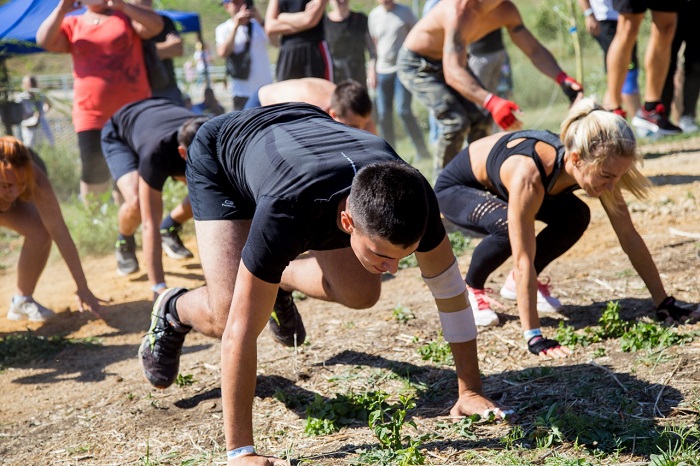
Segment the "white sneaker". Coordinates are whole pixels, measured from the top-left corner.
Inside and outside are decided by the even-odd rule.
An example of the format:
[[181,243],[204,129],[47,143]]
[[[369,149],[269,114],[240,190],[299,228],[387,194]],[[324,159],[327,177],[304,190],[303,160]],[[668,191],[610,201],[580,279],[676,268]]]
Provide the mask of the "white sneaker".
[[683,131],[683,133],[691,133],[696,132],[700,130],[700,128],[694,120],[693,116],[688,115],[680,116],[679,122],[679,126]]
[[497,314],[492,310],[490,306],[492,299],[487,296],[485,289],[475,289],[467,286],[468,298],[475,320],[476,325],[484,327],[494,326],[499,324],[499,319]]
[[35,322],[42,322],[51,319],[56,315],[55,312],[43,306],[36,302],[31,298],[25,298],[16,303],[12,299],[10,308],[7,314],[7,320],[18,321],[26,319]]
[[[551,296],[550,289],[549,280],[545,283],[543,283],[538,280],[537,301],[537,308],[538,312],[546,313],[549,312],[556,312],[560,310],[562,306],[561,302],[555,297]],[[508,275],[504,284],[500,291],[501,296],[506,299],[513,300],[517,300],[516,290],[516,286],[514,278],[514,273],[512,270]]]

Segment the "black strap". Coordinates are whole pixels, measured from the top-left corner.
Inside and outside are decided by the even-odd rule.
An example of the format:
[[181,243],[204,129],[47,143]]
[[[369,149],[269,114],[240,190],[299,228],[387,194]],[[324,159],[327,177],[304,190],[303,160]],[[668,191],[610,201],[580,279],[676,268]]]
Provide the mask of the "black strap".
[[559,348],[562,346],[556,340],[548,339],[538,335],[531,338],[528,342],[528,348],[531,353],[535,355],[538,355],[543,352],[546,356],[547,351],[551,349]]

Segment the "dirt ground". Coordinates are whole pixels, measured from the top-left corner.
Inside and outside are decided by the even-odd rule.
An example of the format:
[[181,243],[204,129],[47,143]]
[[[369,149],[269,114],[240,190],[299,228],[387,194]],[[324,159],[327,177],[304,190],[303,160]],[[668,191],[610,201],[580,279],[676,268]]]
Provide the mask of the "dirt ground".
[[[149,323],[151,294],[144,274],[129,278],[117,277],[113,257],[85,259],[84,264],[90,285],[98,296],[111,299],[103,322],[75,311],[72,281],[61,259],[52,261],[44,273],[34,298],[61,313],[54,321],[43,325],[11,322],[0,315],[0,337],[30,331],[42,336],[60,335],[76,339],[95,337],[96,345],[72,344],[49,359],[0,371],[0,465],[30,465],[225,464],[219,377],[219,343],[194,332],[188,336],[181,362],[181,374],[191,375],[193,384],[156,391],[141,376],[136,351]],[[422,343],[435,340],[440,327],[431,297],[414,267],[386,279],[381,300],[373,309],[359,311],[308,299],[297,303],[305,320],[309,343],[296,351],[276,346],[266,329],[258,340],[259,366],[254,418],[257,449],[266,454],[286,455],[313,464],[348,464],[360,448],[369,448],[377,442],[364,422],[327,436],[313,437],[304,434],[306,403],[316,395],[330,399],[336,394],[380,388],[396,395],[409,386],[425,386],[411,415],[418,425],[412,435],[435,432],[455,399],[456,381],[452,367],[422,360],[416,349]],[[700,341],[669,349],[651,365],[638,353],[623,353],[610,343],[605,356],[594,357],[594,347],[579,349],[568,360],[540,362],[524,350],[515,306],[505,301],[501,326],[480,332],[479,338],[480,363],[487,395],[517,410],[522,425],[531,425],[544,397],[561,397],[563,405],[576,396],[585,412],[598,411],[602,390],[624,389],[640,405],[640,416],[653,427],[671,419],[692,424],[698,421],[700,377]],[[643,171],[656,185],[652,198],[644,202],[629,200],[634,221],[656,260],[668,293],[688,302],[700,301],[700,241],[671,234],[669,228],[700,233],[700,138],[644,146],[646,160]],[[592,208],[592,224],[578,245],[544,271],[566,308],[543,318],[543,330],[550,336],[561,320],[579,329],[596,323],[607,301],[619,299],[626,319],[652,315],[653,304],[619,245],[598,201],[584,198]],[[503,448],[497,441],[509,432],[511,425],[480,426],[477,441],[447,434],[424,444],[428,464],[499,464],[463,456],[466,451],[477,452]],[[177,261],[164,258],[169,286],[197,287],[204,283],[198,259]],[[0,303],[7,303],[13,291],[14,269],[0,270]],[[400,325],[391,312],[400,304],[411,309],[417,318]],[[490,277],[489,286],[498,291],[510,267],[509,261]],[[616,457],[619,462],[649,460],[627,447]],[[471,256],[469,251],[458,260],[465,273]],[[589,396],[580,393],[580,386],[595,381]],[[196,250],[194,237],[187,244]],[[698,323],[688,328],[700,331]]]

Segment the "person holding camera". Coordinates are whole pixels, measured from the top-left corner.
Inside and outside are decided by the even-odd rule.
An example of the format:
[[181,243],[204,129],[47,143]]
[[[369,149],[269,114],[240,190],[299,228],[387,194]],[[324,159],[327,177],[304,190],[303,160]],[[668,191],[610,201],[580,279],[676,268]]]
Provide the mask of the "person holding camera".
[[222,4],[230,17],[227,21],[217,26],[215,31],[217,56],[227,59],[227,73],[232,79],[231,91],[232,95],[232,107],[234,111],[241,110],[253,93],[262,86],[272,83],[271,69],[266,47],[268,42],[268,38],[262,25],[262,18],[251,0],[222,0]]

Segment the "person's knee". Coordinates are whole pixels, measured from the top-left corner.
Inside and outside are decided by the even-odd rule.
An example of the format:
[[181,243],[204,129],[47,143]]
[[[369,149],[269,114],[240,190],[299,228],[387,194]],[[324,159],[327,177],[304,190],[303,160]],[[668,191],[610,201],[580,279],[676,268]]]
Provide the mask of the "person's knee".
[[[670,44],[674,37],[676,29],[676,15],[670,14],[655,14],[653,17],[653,23],[655,28],[658,32],[658,39],[665,44]],[[654,38],[656,35],[652,33],[651,38]]]
[[123,203],[120,207],[124,215],[126,215],[129,219],[134,220],[140,220],[140,201],[138,196],[132,196],[134,197],[125,198]]
[[51,248],[52,243],[52,239],[50,234],[46,228],[42,225],[38,225],[34,228],[32,228],[30,232],[25,235],[25,245],[30,248],[34,251],[41,251],[43,252]]
[[359,290],[360,292],[344,297],[344,306],[354,309],[367,309],[375,305],[378,301],[380,297],[380,288],[378,287],[375,289],[367,289]]

